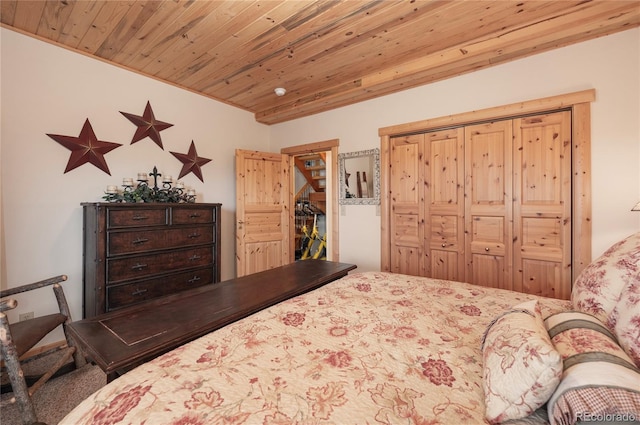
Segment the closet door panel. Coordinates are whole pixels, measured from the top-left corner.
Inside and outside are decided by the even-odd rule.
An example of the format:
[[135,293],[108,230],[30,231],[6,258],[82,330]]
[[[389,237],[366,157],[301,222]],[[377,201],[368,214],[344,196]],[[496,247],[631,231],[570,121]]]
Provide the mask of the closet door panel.
[[558,262],[524,259],[521,265],[523,271],[522,275],[528,277],[522,283],[522,292],[530,294],[555,294],[556,290],[555,285],[562,277],[562,269]]
[[424,209],[420,206],[424,204],[424,154],[424,135],[394,137],[390,141],[390,205],[391,209],[390,218],[390,258],[391,272],[415,275],[425,275],[426,271],[425,247],[424,246],[425,224]]
[[429,227],[431,243],[431,249],[443,249],[455,252],[462,248],[462,244],[459,241],[459,236],[464,234],[464,230],[462,226],[460,226],[457,214],[439,215],[441,214],[430,214]]
[[459,269],[465,265],[456,252],[440,250],[431,250],[431,277],[438,279],[451,280],[459,281],[458,277],[460,274]]
[[508,231],[507,227],[509,226],[505,217],[491,216],[489,212],[478,211],[475,215],[471,223],[471,252],[484,255],[497,255],[504,256],[506,253],[506,247],[507,243],[504,236]]
[[488,287],[500,288],[504,289],[507,285],[505,280],[508,279],[505,275],[504,271],[507,266],[505,263],[505,255],[495,255],[479,254],[473,253],[471,256],[472,275],[474,279],[473,283],[477,285]]
[[426,164],[426,175],[427,201],[425,205],[425,210],[427,223],[425,244],[429,247],[428,256],[430,260],[428,267],[430,277],[453,280],[464,280],[464,145],[464,128],[458,128],[426,133],[425,138],[427,159]]
[[476,284],[513,290],[511,275],[512,239],[512,121],[499,121],[490,123],[467,126],[465,133],[466,205],[465,225],[466,231],[466,281]]
[[514,205],[514,277],[516,290],[543,296],[568,299],[571,291],[571,135],[571,112],[559,112],[551,114],[514,119],[514,195],[517,201]]
[[458,225],[459,217],[456,215],[435,215],[431,214],[429,221],[429,225],[431,237],[430,252],[429,258],[431,258],[430,267],[431,272],[430,277],[449,280],[459,280],[464,279],[464,262],[460,254],[463,248],[462,244],[458,240],[464,233],[463,227]]

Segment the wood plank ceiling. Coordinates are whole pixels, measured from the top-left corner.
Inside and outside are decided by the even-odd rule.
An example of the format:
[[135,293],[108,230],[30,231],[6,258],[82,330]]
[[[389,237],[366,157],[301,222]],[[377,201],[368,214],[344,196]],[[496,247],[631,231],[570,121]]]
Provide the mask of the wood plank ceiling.
[[[640,25],[640,1],[575,1],[457,0],[453,1],[267,0],[201,0],[131,1],[71,0],[53,1],[1,0],[0,19],[3,26],[59,45],[252,112],[257,121],[268,124],[282,122],[440,80],[552,49],[628,29]],[[286,95],[279,97],[273,93],[276,87],[286,88]]]

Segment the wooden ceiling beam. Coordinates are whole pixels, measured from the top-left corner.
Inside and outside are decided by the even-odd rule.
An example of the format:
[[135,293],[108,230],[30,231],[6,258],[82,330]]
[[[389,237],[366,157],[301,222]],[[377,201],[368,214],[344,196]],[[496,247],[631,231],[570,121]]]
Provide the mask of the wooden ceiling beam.
[[57,40],[57,42],[72,49],[77,49],[84,36],[102,10],[103,4],[94,2],[82,1],[73,1],[75,2],[66,4],[71,10],[61,28]]
[[[300,26],[289,29],[281,25],[277,25],[273,30],[254,39],[247,38],[247,42],[238,49],[225,49],[219,57],[223,65],[219,71],[217,80],[206,76],[205,69],[201,74],[205,74],[199,81],[194,82],[193,86],[206,93],[240,93],[247,90],[246,87],[264,80],[272,80],[275,72],[279,74],[275,77],[286,81],[290,67],[301,68],[298,58],[305,57],[303,52],[310,46],[316,49],[327,49],[332,45],[331,40],[323,34],[340,32],[338,29],[341,22],[361,10],[363,2],[355,1],[351,2],[327,2],[317,13],[314,18],[307,21],[308,26],[304,27]],[[262,93],[270,92],[276,87],[266,87]],[[365,10],[371,10],[372,6],[367,2]],[[340,33],[341,38],[345,37],[344,33]],[[300,68],[295,72],[300,74]]]
[[[521,0],[515,1],[493,0],[471,1],[447,0],[414,1],[400,0],[227,0],[205,1],[181,0],[162,1],[150,0],[1,0],[0,21],[2,26],[207,97],[253,112],[258,121],[271,124],[317,113],[396,92],[604,35],[640,26],[640,10],[637,0]],[[278,97],[272,92],[278,86],[288,90],[286,96]]]
[[[573,27],[576,23],[573,14],[564,14],[516,29],[471,41],[462,45],[416,59],[369,74],[345,84],[340,84],[312,94],[299,97],[255,113],[256,121],[268,124],[273,124],[309,115],[342,106],[396,92],[400,86],[406,89],[469,72],[566,45],[574,41],[577,37]],[[640,15],[637,6],[629,2],[613,10],[605,4],[585,5],[589,10],[580,13],[580,40],[590,39],[617,32],[640,25]]]
[[[156,1],[150,0],[155,3],[157,7],[156,12],[137,28],[137,31],[127,41],[123,43],[119,51],[113,56],[112,61],[134,68],[141,67],[153,59],[152,52],[156,46],[160,46],[159,49],[166,49],[166,41],[171,39],[170,35],[174,30],[173,23],[181,23],[180,17],[187,13],[190,8],[208,7],[212,5],[199,5],[189,0]],[[200,9],[203,10],[216,10],[214,9]]]

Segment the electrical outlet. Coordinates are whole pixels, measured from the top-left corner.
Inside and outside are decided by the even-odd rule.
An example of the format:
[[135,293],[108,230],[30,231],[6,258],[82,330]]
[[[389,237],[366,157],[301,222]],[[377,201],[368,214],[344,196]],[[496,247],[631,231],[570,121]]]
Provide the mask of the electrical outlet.
[[19,321],[23,321],[31,319],[35,318],[34,317],[34,312],[27,312],[19,315]]

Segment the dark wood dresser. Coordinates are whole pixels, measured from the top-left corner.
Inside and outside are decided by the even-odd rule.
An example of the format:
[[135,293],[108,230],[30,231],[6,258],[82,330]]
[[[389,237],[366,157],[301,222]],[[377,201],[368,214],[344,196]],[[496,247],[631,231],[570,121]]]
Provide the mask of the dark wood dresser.
[[189,203],[180,204],[162,203],[83,203],[83,270],[84,296],[83,317],[88,318],[159,297],[220,281],[220,216],[221,204]]

